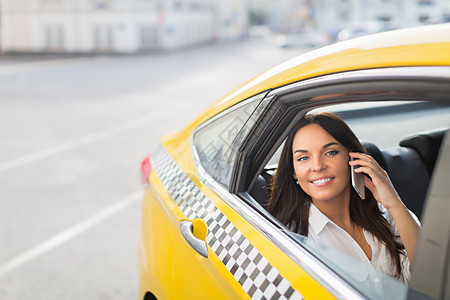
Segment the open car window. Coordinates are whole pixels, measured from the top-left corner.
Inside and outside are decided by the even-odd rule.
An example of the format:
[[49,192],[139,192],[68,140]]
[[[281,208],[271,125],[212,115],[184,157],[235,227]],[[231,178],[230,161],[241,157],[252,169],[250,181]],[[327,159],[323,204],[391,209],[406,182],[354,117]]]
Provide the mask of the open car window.
[[[361,141],[368,151],[388,173],[397,191],[405,204],[418,218],[422,218],[428,191],[439,152],[441,143],[447,132],[450,124],[450,106],[437,103],[400,101],[390,102],[385,101],[330,105],[309,110],[310,114],[325,111],[335,113],[345,120]],[[408,289],[407,285],[380,271],[376,270],[353,258],[334,249],[318,248],[311,244],[308,239],[292,232],[288,232],[290,236],[322,261],[341,277],[371,299],[405,299]],[[275,173],[283,143],[266,164],[250,193],[262,207],[267,208],[271,182]]]

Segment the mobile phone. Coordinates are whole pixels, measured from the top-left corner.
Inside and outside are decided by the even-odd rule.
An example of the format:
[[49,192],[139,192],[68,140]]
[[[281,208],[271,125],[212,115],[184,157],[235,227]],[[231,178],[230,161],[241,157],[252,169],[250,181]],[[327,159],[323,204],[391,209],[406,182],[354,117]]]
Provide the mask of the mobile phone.
[[[365,198],[365,192],[364,179],[364,175],[361,173],[356,173],[355,170],[358,166],[351,166],[351,179],[352,185],[355,190],[360,197],[360,198],[364,200]],[[351,160],[354,160],[352,157]]]

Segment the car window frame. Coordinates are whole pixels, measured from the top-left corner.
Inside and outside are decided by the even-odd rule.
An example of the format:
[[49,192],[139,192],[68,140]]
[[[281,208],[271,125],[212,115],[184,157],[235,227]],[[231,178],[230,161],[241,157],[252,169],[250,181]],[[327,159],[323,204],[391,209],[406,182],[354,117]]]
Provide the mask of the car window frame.
[[[420,101],[428,96],[412,97],[411,91],[423,91],[424,86],[433,93],[432,97],[437,104],[443,102],[448,99],[441,98],[436,91],[450,93],[448,85],[450,78],[450,67],[401,67],[347,72],[315,78],[272,90],[266,97],[272,102],[266,107],[266,112],[251,131],[241,148],[234,168],[235,172],[242,172],[241,176],[233,175],[229,190],[215,184],[214,180],[206,180],[205,184],[214,191],[226,202],[312,276],[334,295],[338,297],[360,299],[367,297],[350,282],[344,279],[313,253],[295,241],[290,231],[260,206],[248,193],[258,174],[272,155],[284,140],[290,128],[311,109],[323,106],[351,102],[361,102],[362,95],[367,102],[376,99],[380,101],[401,100],[413,100]],[[347,92],[340,97],[331,97],[305,101],[294,106],[295,113],[288,113],[292,106],[288,105],[294,100],[302,97],[307,98],[336,93],[336,91]],[[398,92],[395,96],[389,93],[363,94],[368,88],[367,83],[373,89],[381,91],[398,91],[399,86],[403,87],[403,92]],[[248,157],[259,158],[262,162],[253,174],[247,173],[252,164]],[[290,115],[290,121],[286,124],[279,121]],[[262,150],[264,154],[251,152],[246,153],[250,149]],[[265,130],[260,130],[258,126],[267,130],[275,130],[270,137]],[[266,146],[268,142],[273,143],[271,147]],[[244,185],[239,180],[246,180]],[[266,140],[266,145],[260,143]]]

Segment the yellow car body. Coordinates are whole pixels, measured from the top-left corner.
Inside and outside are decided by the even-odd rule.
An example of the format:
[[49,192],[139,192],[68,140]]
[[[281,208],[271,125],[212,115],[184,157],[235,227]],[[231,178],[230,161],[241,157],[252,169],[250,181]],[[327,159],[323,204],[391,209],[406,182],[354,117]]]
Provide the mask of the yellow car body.
[[[327,284],[312,275],[270,239],[270,233],[255,229],[253,225],[204,182],[198,172],[192,147],[192,135],[197,128],[223,111],[246,99],[263,92],[331,74],[338,74],[352,71],[410,66],[450,66],[450,24],[421,27],[382,33],[342,42],[303,54],[271,69],[246,83],[213,104],[198,117],[180,131],[166,136],[161,140],[160,148],[143,162],[145,189],[142,210],[142,224],[138,255],[139,278],[140,286],[139,299],[307,299],[328,299],[341,298],[334,292],[330,292]],[[252,272],[244,279],[235,258],[229,253],[237,250],[231,239],[241,239],[248,248],[239,250],[248,252],[245,257],[252,266]],[[183,236],[180,229],[185,219],[193,222],[190,228],[195,238],[206,241],[207,258],[196,252]],[[193,203],[200,207],[192,208]]]

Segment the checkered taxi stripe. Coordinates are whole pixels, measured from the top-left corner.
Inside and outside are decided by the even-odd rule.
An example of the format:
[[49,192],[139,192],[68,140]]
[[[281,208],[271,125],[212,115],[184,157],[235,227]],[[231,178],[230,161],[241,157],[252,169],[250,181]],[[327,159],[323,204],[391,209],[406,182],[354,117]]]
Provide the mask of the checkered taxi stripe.
[[203,218],[208,226],[207,243],[252,299],[302,299],[301,294],[293,289],[291,285],[269,262],[229,220],[201,191],[189,177],[176,163],[170,156],[164,148],[160,147],[153,156],[153,166],[156,173],[175,202],[180,208],[188,219]]

